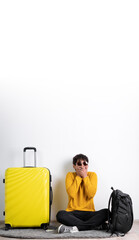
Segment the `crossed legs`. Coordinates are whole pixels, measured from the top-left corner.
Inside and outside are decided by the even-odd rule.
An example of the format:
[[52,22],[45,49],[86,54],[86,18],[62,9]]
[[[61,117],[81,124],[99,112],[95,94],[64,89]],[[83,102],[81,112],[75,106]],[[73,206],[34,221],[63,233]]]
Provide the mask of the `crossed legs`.
[[80,230],[78,231],[89,230],[90,230],[95,228],[102,224],[106,221],[108,220],[108,209],[102,209],[98,211],[74,211],[68,212],[64,210],[59,211],[56,216],[58,222],[59,222],[65,225],[70,226],[78,226],[76,227]]

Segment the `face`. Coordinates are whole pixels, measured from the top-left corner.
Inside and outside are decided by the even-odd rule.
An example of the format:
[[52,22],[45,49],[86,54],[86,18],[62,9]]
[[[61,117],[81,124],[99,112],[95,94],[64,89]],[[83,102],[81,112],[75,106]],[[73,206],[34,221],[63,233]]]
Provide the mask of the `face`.
[[84,160],[80,159],[78,161],[77,159],[76,165],[73,165],[73,167],[75,170],[75,171],[80,169],[81,171],[81,169],[88,170],[88,162]]

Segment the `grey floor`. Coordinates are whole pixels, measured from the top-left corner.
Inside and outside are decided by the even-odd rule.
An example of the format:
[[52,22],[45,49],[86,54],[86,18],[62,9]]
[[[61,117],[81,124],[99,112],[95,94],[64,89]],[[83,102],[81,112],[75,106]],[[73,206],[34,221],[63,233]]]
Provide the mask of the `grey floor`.
[[[116,237],[110,238],[113,240],[139,240],[139,220],[135,220],[132,228],[124,237]],[[0,240],[7,240],[11,238],[0,237]],[[2,226],[5,224],[2,222],[0,222],[0,226]],[[109,240],[111,239],[109,238],[104,238],[105,240]],[[83,238],[80,240],[84,240]],[[95,240],[97,239],[92,239]]]

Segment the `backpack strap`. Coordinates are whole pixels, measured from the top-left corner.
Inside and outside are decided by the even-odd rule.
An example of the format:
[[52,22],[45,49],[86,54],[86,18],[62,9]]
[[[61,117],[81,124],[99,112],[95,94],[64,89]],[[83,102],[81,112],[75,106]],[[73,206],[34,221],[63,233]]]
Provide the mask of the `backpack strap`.
[[108,206],[108,232],[110,230],[113,235],[114,231],[114,226],[111,222],[112,214],[112,208],[111,204],[114,191],[116,191],[112,186],[111,188],[112,192],[109,199]]
[[[111,228],[110,215],[111,211],[110,210],[110,206],[113,192],[112,192],[109,199],[108,206],[108,232]],[[111,188],[114,192],[114,188],[112,187]]]

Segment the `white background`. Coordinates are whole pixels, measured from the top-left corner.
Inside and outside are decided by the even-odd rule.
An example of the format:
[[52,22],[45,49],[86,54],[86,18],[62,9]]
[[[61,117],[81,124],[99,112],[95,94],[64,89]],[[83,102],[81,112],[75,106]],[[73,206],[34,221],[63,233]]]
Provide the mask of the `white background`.
[[[53,221],[58,210],[67,208],[67,195],[65,189],[65,176],[68,171],[73,171],[72,164],[72,157],[78,153],[82,153],[88,156],[90,161],[89,170],[98,173],[98,189],[94,199],[96,210],[107,207],[112,186],[127,193],[132,197],[134,210],[134,217],[139,220],[139,192],[138,188],[139,176],[139,58],[139,1],[127,1],[64,1],[16,1],[0,1],[0,220],[4,219],[2,213],[4,209],[4,185],[2,181],[6,167],[23,167],[23,156],[22,151],[25,146],[34,146],[38,149],[37,158],[37,165],[50,168],[53,180],[52,184],[54,195],[52,209]],[[28,154],[29,160],[32,164],[32,156]]]

